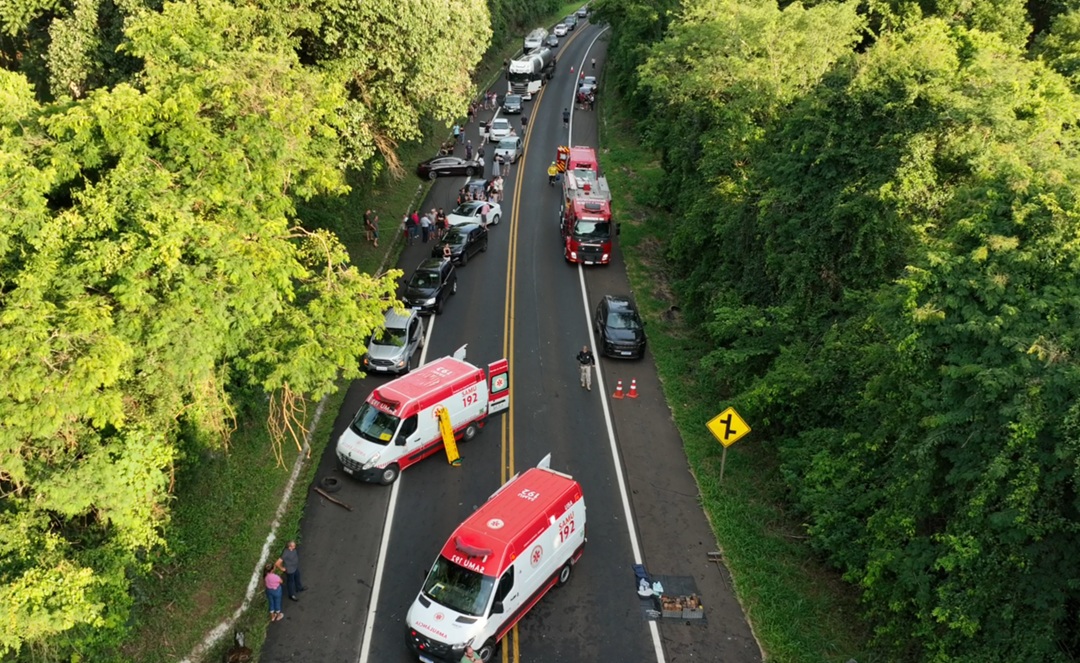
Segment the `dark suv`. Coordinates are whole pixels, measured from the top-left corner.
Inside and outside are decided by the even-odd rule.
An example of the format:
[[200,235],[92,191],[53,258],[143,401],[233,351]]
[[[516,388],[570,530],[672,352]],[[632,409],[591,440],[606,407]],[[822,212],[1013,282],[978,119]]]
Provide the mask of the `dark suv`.
[[644,325],[633,303],[628,297],[607,295],[602,298],[596,308],[594,316],[594,327],[599,338],[602,351],[607,356],[621,358],[642,358],[645,352],[646,340]]
[[522,111],[522,96],[517,94],[508,94],[503,97],[502,108],[503,114],[520,114]]
[[406,285],[402,299],[407,307],[419,309],[421,312],[438,314],[442,312],[446,299],[456,293],[457,287],[457,279],[455,269],[453,264],[440,258],[429,258],[422,262],[416,269]]
[[452,226],[440,242],[432,250],[432,257],[444,257],[444,246],[450,246],[451,261],[462,266],[466,265],[469,259],[477,253],[487,251],[488,243],[488,231],[481,224],[469,223]]

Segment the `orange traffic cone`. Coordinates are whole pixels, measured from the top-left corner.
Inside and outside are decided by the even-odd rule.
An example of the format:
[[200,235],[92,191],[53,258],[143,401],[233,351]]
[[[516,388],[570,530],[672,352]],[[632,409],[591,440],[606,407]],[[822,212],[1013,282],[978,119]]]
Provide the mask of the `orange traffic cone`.
[[632,379],[630,389],[627,395],[630,398],[637,398],[638,396],[637,388],[636,383],[636,379]]
[[613,393],[613,398],[620,399],[624,398],[622,380],[618,380],[616,390],[614,394]]

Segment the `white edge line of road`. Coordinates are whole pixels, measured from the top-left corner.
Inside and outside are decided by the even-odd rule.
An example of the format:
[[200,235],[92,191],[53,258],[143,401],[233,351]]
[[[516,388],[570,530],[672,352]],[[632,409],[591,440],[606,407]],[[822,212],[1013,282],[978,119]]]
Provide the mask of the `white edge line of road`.
[[304,440],[304,445],[294,462],[290,476],[274,516],[270,531],[265,540],[257,563],[247,586],[242,604],[234,611],[232,615],[215,626],[193,650],[185,658],[181,659],[181,663],[189,663],[202,660],[210,649],[231,629],[251,604],[260,581],[262,568],[269,558],[271,547],[276,539],[277,533],[299,476],[310,451],[311,438],[321,418],[328,396],[324,396],[320,401],[313,416],[312,421]]
[[[611,413],[601,370],[598,363],[595,371],[600,392],[608,439],[631,545],[635,564],[641,564],[643,559],[639,543],[638,535],[628,496],[626,481],[616,441]],[[603,355],[597,348],[593,329],[583,266],[579,262],[578,272],[586,325],[591,346],[599,357]],[[665,658],[656,620],[649,620],[648,624],[653,643],[657,663],[665,663]],[[587,48],[580,65],[582,71],[591,49],[597,40],[608,28],[606,27],[599,31]],[[568,141],[571,145],[573,113],[571,110],[571,123]]]
[[[376,566],[371,596],[365,621],[365,627],[357,659],[358,663],[364,663],[369,657],[373,632],[375,627],[375,619],[381,591],[381,585],[389,544],[390,536],[402,477],[400,473],[398,478],[390,488],[391,492],[387,509]],[[425,365],[436,318],[433,314],[428,319],[423,348],[419,366]]]

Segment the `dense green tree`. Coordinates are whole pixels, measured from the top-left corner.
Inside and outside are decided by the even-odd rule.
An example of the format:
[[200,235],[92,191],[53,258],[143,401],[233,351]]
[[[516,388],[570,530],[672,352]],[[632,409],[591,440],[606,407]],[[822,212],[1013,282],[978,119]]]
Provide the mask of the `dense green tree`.
[[361,348],[357,341],[381,321],[381,313],[394,297],[394,274],[378,279],[355,272],[334,236],[294,226],[293,199],[342,191],[340,130],[345,99],[333,81],[300,65],[292,49],[261,36],[258,10],[203,0],[144,13],[129,22],[127,52],[144,64],[136,87],[123,84],[62,106],[40,107],[22,75],[1,74],[0,175],[6,193],[0,200],[0,347],[6,370],[0,393],[0,481],[5,497],[0,510],[0,618],[0,653],[24,650],[61,659],[76,651],[103,661],[109,640],[126,622],[126,573],[138,566],[141,552],[161,543],[161,527],[168,516],[167,472],[177,455],[176,434],[180,425],[224,437],[230,412],[230,385],[250,384],[276,394],[326,394],[339,374],[357,375]]
[[660,150],[666,173],[659,197],[674,213],[668,252],[687,319],[712,341],[700,371],[716,392],[738,403],[779,455],[793,502],[804,515],[812,544],[862,590],[869,620],[890,660],[1051,661],[1076,657],[1080,596],[1080,441],[1077,437],[1079,376],[1075,360],[1080,302],[1078,100],[1058,72],[1073,77],[1072,16],[1063,12],[1037,46],[1046,64],[1027,59],[1023,49],[1028,32],[1021,5],[893,5],[894,20],[863,40],[853,7],[824,3],[810,7],[697,0],[685,3],[662,39],[654,39],[629,89],[647,89],[648,120],[638,127],[645,141]]

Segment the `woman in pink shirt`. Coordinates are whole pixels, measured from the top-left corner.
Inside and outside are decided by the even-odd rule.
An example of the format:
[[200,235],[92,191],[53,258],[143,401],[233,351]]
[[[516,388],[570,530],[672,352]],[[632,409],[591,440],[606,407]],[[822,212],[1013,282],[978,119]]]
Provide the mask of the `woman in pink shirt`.
[[267,563],[264,568],[264,579],[265,591],[269,604],[270,621],[278,621],[283,619],[283,613],[281,609],[283,592],[282,585],[282,579],[274,570],[274,565],[271,563]]

